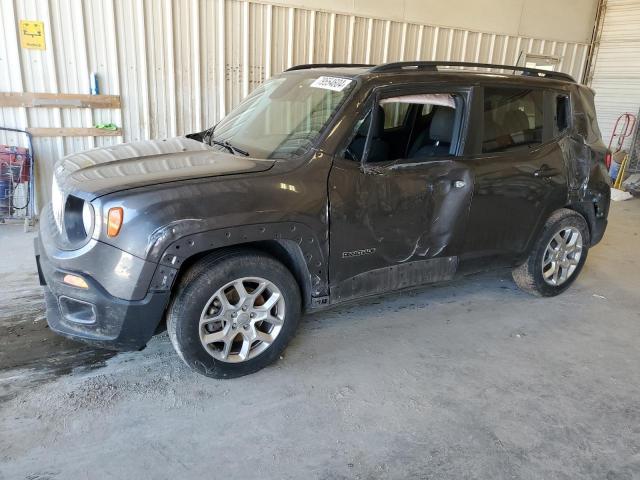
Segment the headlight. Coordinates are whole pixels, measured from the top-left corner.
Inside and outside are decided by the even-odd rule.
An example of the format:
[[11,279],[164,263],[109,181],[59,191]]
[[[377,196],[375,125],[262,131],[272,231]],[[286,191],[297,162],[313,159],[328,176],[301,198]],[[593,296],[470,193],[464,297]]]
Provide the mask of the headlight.
[[93,234],[94,220],[94,211],[92,205],[88,202],[85,201],[82,208],[82,221],[85,232],[87,236],[91,236]]
[[86,243],[92,235],[95,227],[95,219],[94,210],[91,203],[73,195],[67,195],[64,206],[63,223],[63,229],[69,247],[78,247]]

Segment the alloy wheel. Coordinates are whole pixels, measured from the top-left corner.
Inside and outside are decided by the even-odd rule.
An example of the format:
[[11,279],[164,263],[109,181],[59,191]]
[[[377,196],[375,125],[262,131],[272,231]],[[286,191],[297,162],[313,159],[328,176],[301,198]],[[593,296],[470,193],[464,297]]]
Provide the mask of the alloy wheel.
[[236,363],[247,361],[261,354],[273,344],[283,327],[285,319],[285,300],[277,286],[265,279],[257,277],[245,277],[231,281],[216,291],[209,299],[202,312],[199,324],[199,332],[201,343],[210,355],[223,362]]
[[578,229],[574,227],[564,227],[552,237],[544,252],[542,263],[542,272],[545,282],[553,286],[559,286],[566,282],[573,274],[579,264],[582,254],[583,244],[582,235]]

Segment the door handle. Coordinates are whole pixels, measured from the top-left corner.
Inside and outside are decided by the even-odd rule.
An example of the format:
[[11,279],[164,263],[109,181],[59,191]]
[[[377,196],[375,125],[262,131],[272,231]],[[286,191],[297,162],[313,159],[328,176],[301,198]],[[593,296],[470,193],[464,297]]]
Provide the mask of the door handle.
[[456,189],[460,189],[466,187],[466,182],[462,180],[451,181],[450,179],[442,178],[434,182],[427,182],[426,187],[427,192],[435,193],[439,192],[441,193],[445,193],[451,190],[452,187]]
[[533,176],[536,177],[543,177],[543,178],[555,176],[557,172],[556,169],[552,168],[545,164],[543,164],[539,169],[533,172]]

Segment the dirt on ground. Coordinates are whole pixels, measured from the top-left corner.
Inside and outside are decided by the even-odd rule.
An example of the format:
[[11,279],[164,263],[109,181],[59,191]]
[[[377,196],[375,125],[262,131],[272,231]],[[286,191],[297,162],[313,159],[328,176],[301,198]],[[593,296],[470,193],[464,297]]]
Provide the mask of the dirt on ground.
[[[0,256],[0,403],[16,394],[25,384],[35,384],[57,376],[70,373],[75,367],[92,367],[104,365],[104,360],[115,355],[114,352],[95,349],[81,343],[72,341],[51,332],[46,321],[43,295],[39,282],[32,247],[34,232],[25,233],[22,224],[6,224],[0,226],[1,245],[3,252]],[[13,375],[17,370],[22,373]]]
[[12,263],[0,261],[0,277],[5,281],[0,298],[0,479],[167,479],[214,478],[237,479],[408,479],[640,479],[640,258],[640,200],[633,200],[612,205],[611,224],[603,242],[589,252],[588,262],[576,284],[560,297],[541,299],[519,292],[505,270],[470,276],[449,284],[384,297],[305,317],[296,337],[280,361],[258,373],[235,380],[214,380],[192,373],[177,359],[165,334],[155,337],[145,351],[115,355],[54,336],[46,327],[30,244],[23,233],[0,225],[1,244],[12,246]]

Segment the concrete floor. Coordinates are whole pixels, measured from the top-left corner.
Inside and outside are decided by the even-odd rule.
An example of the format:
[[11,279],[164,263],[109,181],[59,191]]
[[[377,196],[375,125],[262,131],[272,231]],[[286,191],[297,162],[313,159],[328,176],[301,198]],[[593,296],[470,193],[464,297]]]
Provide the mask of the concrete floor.
[[189,478],[372,479],[629,479],[640,477],[640,199],[612,205],[608,235],[592,252],[578,282],[564,295],[551,299],[534,298],[518,291],[506,271],[475,275],[454,283],[390,297],[307,317],[282,361],[258,373],[238,380],[216,381],[189,372],[175,356],[165,334],[154,339],[145,351],[112,356],[53,336],[46,328],[32,260],[30,243],[19,227],[2,226],[0,338],[0,479],[185,479]]

